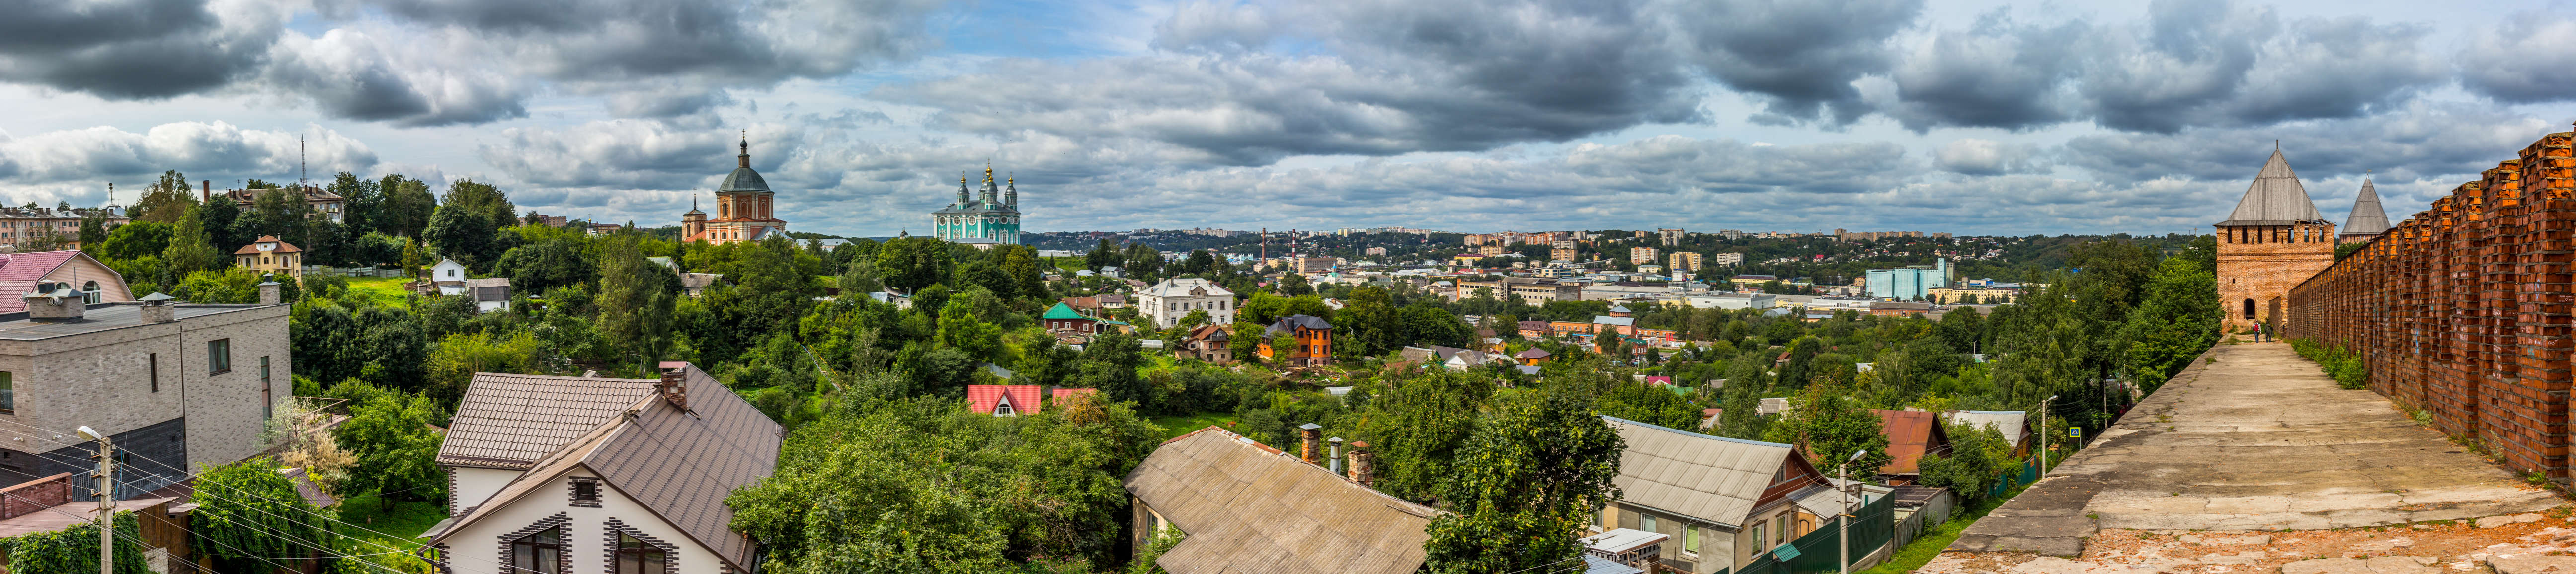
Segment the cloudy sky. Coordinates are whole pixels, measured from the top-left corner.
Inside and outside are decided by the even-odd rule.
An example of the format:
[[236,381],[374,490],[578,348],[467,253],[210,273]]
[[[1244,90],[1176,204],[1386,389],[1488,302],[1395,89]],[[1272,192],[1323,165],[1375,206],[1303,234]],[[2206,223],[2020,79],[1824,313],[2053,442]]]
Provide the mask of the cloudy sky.
[[1192,227],[1321,229],[1398,225],[1461,231],[1683,227],[1695,230],[1917,230],[1966,234],[2203,232],[2227,213],[2277,139],[2323,212],[2340,221],[2367,170],[2396,220],[2576,116],[2576,19],[2566,1],[2481,5],[2375,0],[2271,4],[2194,0],[2101,3],[1878,0],[1398,0],[1119,2],[862,0],[18,0],[0,26],[0,201],[127,204],[162,169],[229,186],[249,178],[293,180],[301,154],[317,178],[339,171],[495,182],[527,209],[599,220],[667,224],[732,167],[735,138],[744,132],[793,229],[858,236],[922,230],[963,171],[992,166],[1019,179],[1030,231]]

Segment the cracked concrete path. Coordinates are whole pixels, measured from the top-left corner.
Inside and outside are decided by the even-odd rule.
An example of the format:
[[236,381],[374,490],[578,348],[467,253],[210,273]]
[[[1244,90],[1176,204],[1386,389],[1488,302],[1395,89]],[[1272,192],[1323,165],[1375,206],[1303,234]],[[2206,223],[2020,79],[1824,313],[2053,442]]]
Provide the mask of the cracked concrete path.
[[1948,552],[2022,552],[2071,557],[2083,554],[2085,540],[2103,528],[2150,530],[2314,530],[2476,518],[2540,511],[2563,504],[2553,492],[2526,484],[2412,420],[2383,397],[2366,390],[2344,390],[2281,342],[2216,346],[2200,360],[2133,409],[2091,445],[2050,471],[2041,481],[1967,529]]

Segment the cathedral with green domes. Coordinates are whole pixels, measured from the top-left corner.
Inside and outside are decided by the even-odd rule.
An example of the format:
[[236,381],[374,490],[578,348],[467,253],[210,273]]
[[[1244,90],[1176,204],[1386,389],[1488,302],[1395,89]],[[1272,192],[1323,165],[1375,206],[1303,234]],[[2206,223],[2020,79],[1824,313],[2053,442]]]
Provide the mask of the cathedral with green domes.
[[988,166],[984,173],[979,197],[970,198],[968,179],[962,174],[954,202],[931,214],[934,224],[933,237],[951,242],[983,245],[1020,243],[1020,212],[1017,208],[1017,193],[1014,181],[1006,180],[997,185],[992,169]]

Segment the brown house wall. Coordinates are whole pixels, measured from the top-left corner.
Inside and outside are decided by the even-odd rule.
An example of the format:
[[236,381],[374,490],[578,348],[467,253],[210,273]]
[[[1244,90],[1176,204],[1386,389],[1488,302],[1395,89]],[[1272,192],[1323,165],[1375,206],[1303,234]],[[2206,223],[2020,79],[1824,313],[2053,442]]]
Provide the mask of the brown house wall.
[[2285,334],[2355,350],[2369,368],[2369,388],[2409,406],[2429,412],[2436,426],[2448,434],[2481,440],[2513,468],[2540,471],[2562,484],[2570,484],[2568,405],[2571,334],[2571,253],[2576,247],[2576,155],[2570,145],[2576,134],[2558,132],[2541,138],[2476,181],[2467,182],[2289,292]]

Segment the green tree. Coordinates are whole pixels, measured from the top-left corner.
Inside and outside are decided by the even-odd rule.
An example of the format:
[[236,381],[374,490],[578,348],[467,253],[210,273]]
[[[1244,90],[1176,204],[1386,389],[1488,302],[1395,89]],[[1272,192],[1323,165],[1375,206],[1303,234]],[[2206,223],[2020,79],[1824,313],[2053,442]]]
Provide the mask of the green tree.
[[587,239],[559,238],[521,245],[504,252],[494,265],[494,274],[510,277],[512,289],[535,295],[542,295],[560,287],[592,283],[601,267],[586,255]]
[[1480,426],[1458,456],[1451,475],[1442,482],[1440,498],[1456,513],[1435,517],[1427,528],[1426,567],[1435,574],[1519,572],[1578,560],[1584,548],[1577,538],[1598,508],[1619,496],[1613,484],[1625,442],[1578,397],[1553,392],[1544,397],[1505,405],[1492,420]]
[[[446,476],[435,460],[443,438],[430,426],[446,418],[425,398],[398,392],[379,392],[349,408],[350,418],[333,428],[333,433],[341,448],[357,458],[341,488],[347,493],[377,491],[381,508],[391,509],[395,493],[408,500],[438,500],[443,496]],[[346,387],[365,383],[343,382],[339,386]]]
[[[94,574],[99,572],[99,530],[93,518],[79,522],[59,530],[32,532],[11,538],[8,545],[9,571],[15,574]],[[116,574],[149,574],[155,571],[146,554],[134,512],[120,509],[116,514],[113,534],[115,551],[113,559]]]
[[196,553],[212,558],[222,572],[247,572],[292,569],[306,562],[299,557],[313,556],[332,543],[331,528],[318,510],[304,500],[292,482],[276,472],[277,464],[266,458],[254,458],[225,465],[209,467],[198,475],[195,486],[197,509],[190,514],[191,539]]
[[1480,411],[1496,390],[1494,378],[1475,374],[1441,372],[1395,382],[1384,394],[1373,397],[1362,414],[1361,431],[1376,451],[1377,490],[1418,502],[1431,502],[1438,494],[1439,481],[1450,474],[1453,461],[1476,428]]
[[2218,340],[2223,311],[2209,294],[2215,291],[2214,276],[2185,257],[2171,257],[2162,262],[2146,287],[2145,300],[2131,312],[2120,334],[2126,367],[2143,392],[2152,393]]
[[449,205],[437,209],[422,237],[443,256],[454,259],[468,267],[481,268],[490,263],[497,254],[495,236],[491,221],[486,214],[471,209]]
[[877,256],[876,269],[885,285],[910,293],[942,281],[948,276],[954,261],[949,257],[946,242],[931,238],[909,237],[891,240],[880,245]]
[[229,196],[215,198],[198,206],[192,213],[196,213],[211,245],[216,248],[219,257],[256,240],[256,235],[244,235],[246,228],[238,224],[242,214],[241,206]]
[[1700,407],[1661,387],[1630,381],[1616,381],[1598,400],[1596,407],[1600,414],[1686,431],[1696,431],[1702,419]]
[[173,231],[173,225],[154,221],[136,221],[109,232],[104,240],[99,243],[95,255],[103,260],[128,260],[146,257],[160,257],[169,246]]
[[438,202],[424,181],[396,174],[387,174],[379,180],[378,187],[384,195],[382,212],[370,218],[377,232],[414,239],[421,238],[432,217]]
[[161,258],[174,278],[202,271],[223,268],[227,266],[223,253],[217,250],[210,242],[211,233],[204,222],[203,213],[213,210],[198,208],[181,218],[176,228],[172,230],[168,245],[161,254]]
[[1764,441],[1797,445],[1819,469],[1833,468],[1853,452],[1864,449],[1883,462],[1888,441],[1883,432],[1883,419],[1860,402],[1848,396],[1846,389],[1830,384],[1810,385],[1801,396],[1793,399],[1791,410],[1769,425],[1765,432]]
[[594,303],[599,309],[599,331],[613,347],[633,352],[638,365],[649,365],[663,357],[669,346],[680,287],[675,272],[645,258],[638,246],[640,237],[623,236],[607,240],[602,250],[598,272],[601,291]]
[[159,176],[155,183],[150,185],[128,214],[138,222],[149,221],[166,224],[175,224],[198,204],[198,190],[180,172],[170,170]]
[[81,219],[76,237],[83,251],[90,254],[94,257],[100,252],[108,235],[106,225],[105,211],[95,211],[84,215]]
[[1351,290],[1345,300],[1347,305],[1336,315],[1337,344],[1355,346],[1360,355],[1379,355],[1412,342],[1399,340],[1404,334],[1404,325],[1400,322],[1390,292],[1376,286],[1362,286]]
[[1969,505],[1984,500],[1990,489],[2000,482],[2003,473],[2012,466],[2010,458],[2011,446],[1993,425],[1975,427],[1954,424],[1945,427],[1951,442],[1948,454],[1927,454],[1919,461],[1920,485],[1949,487]]
[[493,231],[516,226],[519,214],[504,192],[497,187],[467,179],[452,182],[448,190],[438,199],[441,209],[460,208],[473,212],[491,227],[485,231]]

